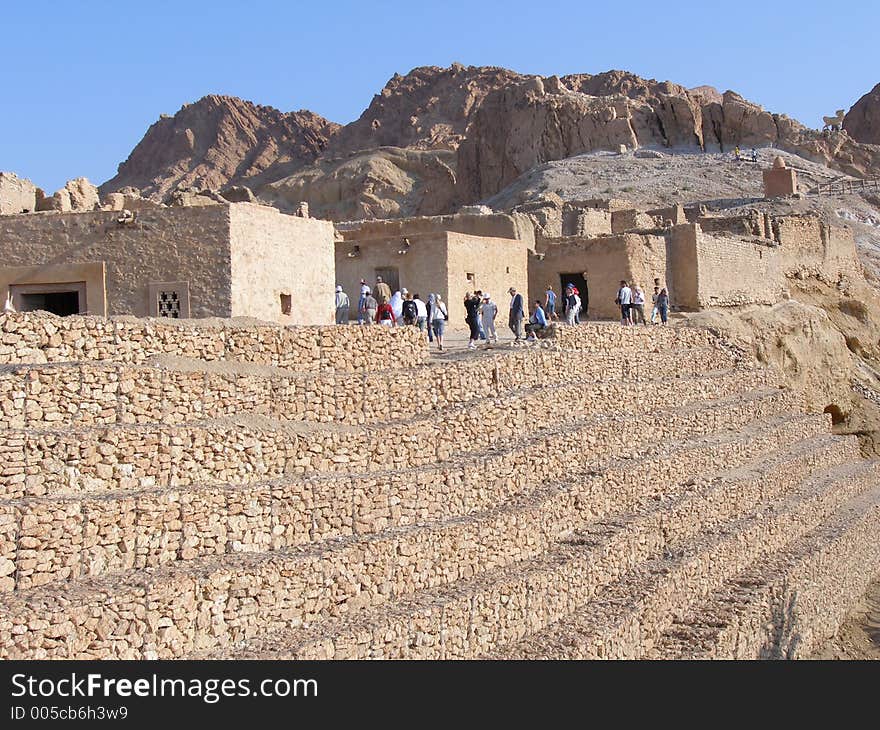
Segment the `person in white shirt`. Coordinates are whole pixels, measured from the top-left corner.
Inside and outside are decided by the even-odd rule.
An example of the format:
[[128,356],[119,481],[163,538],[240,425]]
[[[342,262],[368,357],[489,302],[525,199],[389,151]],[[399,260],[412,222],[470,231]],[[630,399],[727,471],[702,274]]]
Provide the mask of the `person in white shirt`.
[[621,280],[616,302],[621,306],[621,325],[632,325],[631,317],[632,291],[625,280]]
[[357,320],[359,325],[363,325],[364,323],[371,324],[371,323],[366,312],[366,302],[367,298],[371,293],[371,289],[364,279],[361,279],[360,286],[360,295],[358,303],[358,315]]
[[483,293],[482,314],[482,322],[487,341],[491,343],[497,343],[497,334],[495,326],[495,322],[498,310],[497,305],[491,298],[490,293]]
[[645,297],[642,287],[635,285],[632,291],[631,320],[633,325],[641,323],[643,325],[647,324],[644,311]]
[[428,315],[427,306],[425,302],[420,299],[420,296],[417,292],[414,296],[414,300],[416,307],[416,323],[421,332],[426,332],[427,319]]

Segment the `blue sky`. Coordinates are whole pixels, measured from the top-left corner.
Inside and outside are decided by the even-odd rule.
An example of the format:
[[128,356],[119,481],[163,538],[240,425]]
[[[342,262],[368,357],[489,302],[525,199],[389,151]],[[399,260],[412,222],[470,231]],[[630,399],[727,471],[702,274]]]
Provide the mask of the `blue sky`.
[[72,177],[85,175],[98,184],[109,178],[160,113],[172,114],[184,104],[211,92],[234,95],[287,111],[306,108],[341,123],[355,120],[392,74],[423,65],[495,65],[535,74],[595,73],[614,68],[689,86],[709,84],[723,91],[729,88],[775,112],[784,112],[811,126],[821,125],[821,115],[847,108],[880,80],[875,43],[880,25],[880,2],[742,1],[737,3],[675,2],[480,2],[357,2],[179,1],[155,0],[144,4],[99,0],[45,0],[41,3],[0,0],[0,90],[0,170],[12,170],[52,192]]

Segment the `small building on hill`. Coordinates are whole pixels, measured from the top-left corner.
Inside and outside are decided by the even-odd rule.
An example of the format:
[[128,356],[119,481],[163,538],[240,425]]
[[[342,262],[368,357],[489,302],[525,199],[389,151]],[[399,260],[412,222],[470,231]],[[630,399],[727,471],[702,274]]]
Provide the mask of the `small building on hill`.
[[42,310],[64,315],[78,313],[186,318],[246,316],[289,324],[325,324],[333,322],[334,294],[334,236],[332,223],[286,215],[273,208],[245,203],[191,207],[147,208],[130,213],[115,211],[36,213],[0,217],[0,296],[10,293],[17,311]]

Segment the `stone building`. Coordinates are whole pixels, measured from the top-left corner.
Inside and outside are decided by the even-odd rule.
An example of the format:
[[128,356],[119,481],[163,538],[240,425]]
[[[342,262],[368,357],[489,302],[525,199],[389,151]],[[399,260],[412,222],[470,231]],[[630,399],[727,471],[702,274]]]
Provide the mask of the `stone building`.
[[106,211],[0,216],[0,295],[9,292],[18,311],[41,309],[59,314],[81,313],[186,318],[246,316],[292,324],[322,324],[332,322],[334,276],[332,223],[285,215],[272,208],[244,203],[239,204],[145,209],[131,214]]
[[[404,288],[426,299],[429,293],[439,293],[448,304],[451,327],[463,329],[465,313],[463,299],[465,292],[479,290],[492,294],[503,313],[508,298],[506,292],[512,286],[523,292],[528,291],[527,251],[534,247],[533,230],[525,217],[498,214],[472,215],[462,215],[367,221],[337,225],[336,264],[336,280],[349,294],[354,304],[357,300],[361,278],[374,287],[377,276],[381,276],[394,291]],[[354,305],[351,316],[356,317]]]
[[[735,217],[702,217],[696,222],[595,237],[569,236],[542,240],[529,258],[529,298],[542,298],[548,283],[561,292],[569,282],[577,286],[591,318],[617,318],[619,309],[614,302],[620,279],[641,285],[649,302],[655,278],[669,289],[672,306],[687,310],[748,304],[772,304],[786,297],[788,277],[806,274],[835,282],[859,269],[852,232],[846,227],[829,226],[812,214],[773,217],[757,212]],[[669,222],[683,219],[682,211],[656,211]]]

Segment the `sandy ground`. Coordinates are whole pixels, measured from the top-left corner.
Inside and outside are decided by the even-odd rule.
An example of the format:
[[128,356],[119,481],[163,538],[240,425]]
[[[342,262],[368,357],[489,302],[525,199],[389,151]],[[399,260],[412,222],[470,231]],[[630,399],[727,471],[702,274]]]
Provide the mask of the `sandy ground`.
[[855,605],[841,626],[837,634],[815,653],[812,658],[822,660],[880,660],[880,575],[877,575],[859,604]]

